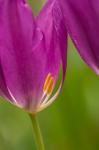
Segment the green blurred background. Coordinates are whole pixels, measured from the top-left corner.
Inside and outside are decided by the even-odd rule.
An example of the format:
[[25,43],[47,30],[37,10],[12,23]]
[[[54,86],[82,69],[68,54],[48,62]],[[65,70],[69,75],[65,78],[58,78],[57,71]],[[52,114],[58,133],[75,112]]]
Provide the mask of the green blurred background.
[[[74,47],[69,39],[68,62],[67,73],[65,83],[62,91],[56,102],[52,104],[52,106],[48,108],[39,114],[38,115],[40,125],[42,129],[44,140],[45,140],[46,150],[99,150],[99,77],[88,68],[81,59]],[[32,127],[30,119],[26,113],[18,108],[10,104],[2,99],[0,99],[0,150],[36,150],[35,145],[33,138],[33,134]],[[30,2],[33,5],[33,9],[36,15],[43,1],[37,0],[34,4]]]

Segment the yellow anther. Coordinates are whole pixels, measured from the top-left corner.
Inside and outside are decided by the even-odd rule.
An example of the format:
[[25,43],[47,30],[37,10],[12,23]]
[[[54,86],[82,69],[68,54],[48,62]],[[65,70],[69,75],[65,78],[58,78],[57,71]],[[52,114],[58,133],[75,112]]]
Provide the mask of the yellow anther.
[[43,90],[46,91],[48,84],[51,78],[51,76],[50,72],[47,76],[45,81]]
[[51,78],[48,85],[47,90],[47,92],[49,95],[52,91],[54,82],[54,78],[52,76]]
[[50,94],[52,91],[53,86],[54,82],[54,78],[52,76],[50,72],[47,76],[44,84],[44,89],[43,87],[44,92],[47,92],[45,93]]

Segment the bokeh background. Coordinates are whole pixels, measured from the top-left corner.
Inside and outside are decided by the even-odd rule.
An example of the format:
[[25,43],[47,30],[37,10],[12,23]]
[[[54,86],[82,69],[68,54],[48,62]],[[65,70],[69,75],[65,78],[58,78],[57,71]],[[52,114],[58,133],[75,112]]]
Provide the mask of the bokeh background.
[[[45,140],[46,150],[99,150],[99,78],[92,70],[87,67],[81,59],[69,38],[68,58],[68,62],[67,73],[65,83],[62,91],[60,95],[57,99],[55,103],[53,103],[51,107],[48,108],[39,114],[38,115],[40,125],[42,129],[44,140]],[[36,150],[35,145],[33,138],[33,134],[32,127],[30,119],[26,113],[18,108],[8,103],[4,99],[0,98],[0,150]],[[35,14],[37,14],[43,3],[43,0],[41,1],[37,0],[36,2],[32,0],[31,4]]]

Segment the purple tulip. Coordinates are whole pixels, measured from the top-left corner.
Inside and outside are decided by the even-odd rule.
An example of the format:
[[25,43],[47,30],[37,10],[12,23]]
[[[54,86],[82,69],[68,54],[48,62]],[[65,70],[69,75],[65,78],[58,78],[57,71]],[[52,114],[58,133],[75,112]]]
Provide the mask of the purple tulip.
[[[25,0],[0,0],[0,95],[6,98],[7,100],[16,105],[27,110],[29,112],[37,112],[43,109],[51,104],[55,99],[58,95],[62,86],[64,79],[66,68],[66,45],[67,34],[65,26],[63,14],[60,6],[57,0],[49,0],[45,5],[37,17],[33,16],[31,9]],[[62,80],[58,89],[54,96],[51,96],[57,80],[61,65],[63,69],[63,75]]]
[[65,19],[65,23],[67,27],[67,30],[71,37],[83,60],[98,74],[99,74],[99,0],[60,0],[61,6],[62,7]]
[[[67,40],[67,32],[68,32],[75,45],[84,61],[99,75],[99,41],[98,43],[99,35],[99,0],[48,0],[43,8],[37,17],[33,17],[32,11],[30,7],[25,0],[0,0],[0,95],[6,98],[7,100],[16,105],[27,110],[29,112],[36,112],[40,111],[50,105],[56,98],[60,92],[61,88],[63,84],[66,70]],[[59,87],[53,97],[52,94],[56,84],[61,66],[62,66],[63,74],[61,82]]]

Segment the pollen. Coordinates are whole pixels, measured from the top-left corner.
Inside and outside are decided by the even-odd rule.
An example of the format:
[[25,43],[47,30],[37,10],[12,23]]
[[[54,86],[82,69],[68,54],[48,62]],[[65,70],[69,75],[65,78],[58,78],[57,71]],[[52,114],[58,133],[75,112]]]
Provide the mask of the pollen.
[[50,74],[52,73],[49,73],[46,78],[45,81],[43,90],[46,94],[50,94],[52,91],[54,83],[54,79],[52,75]]

